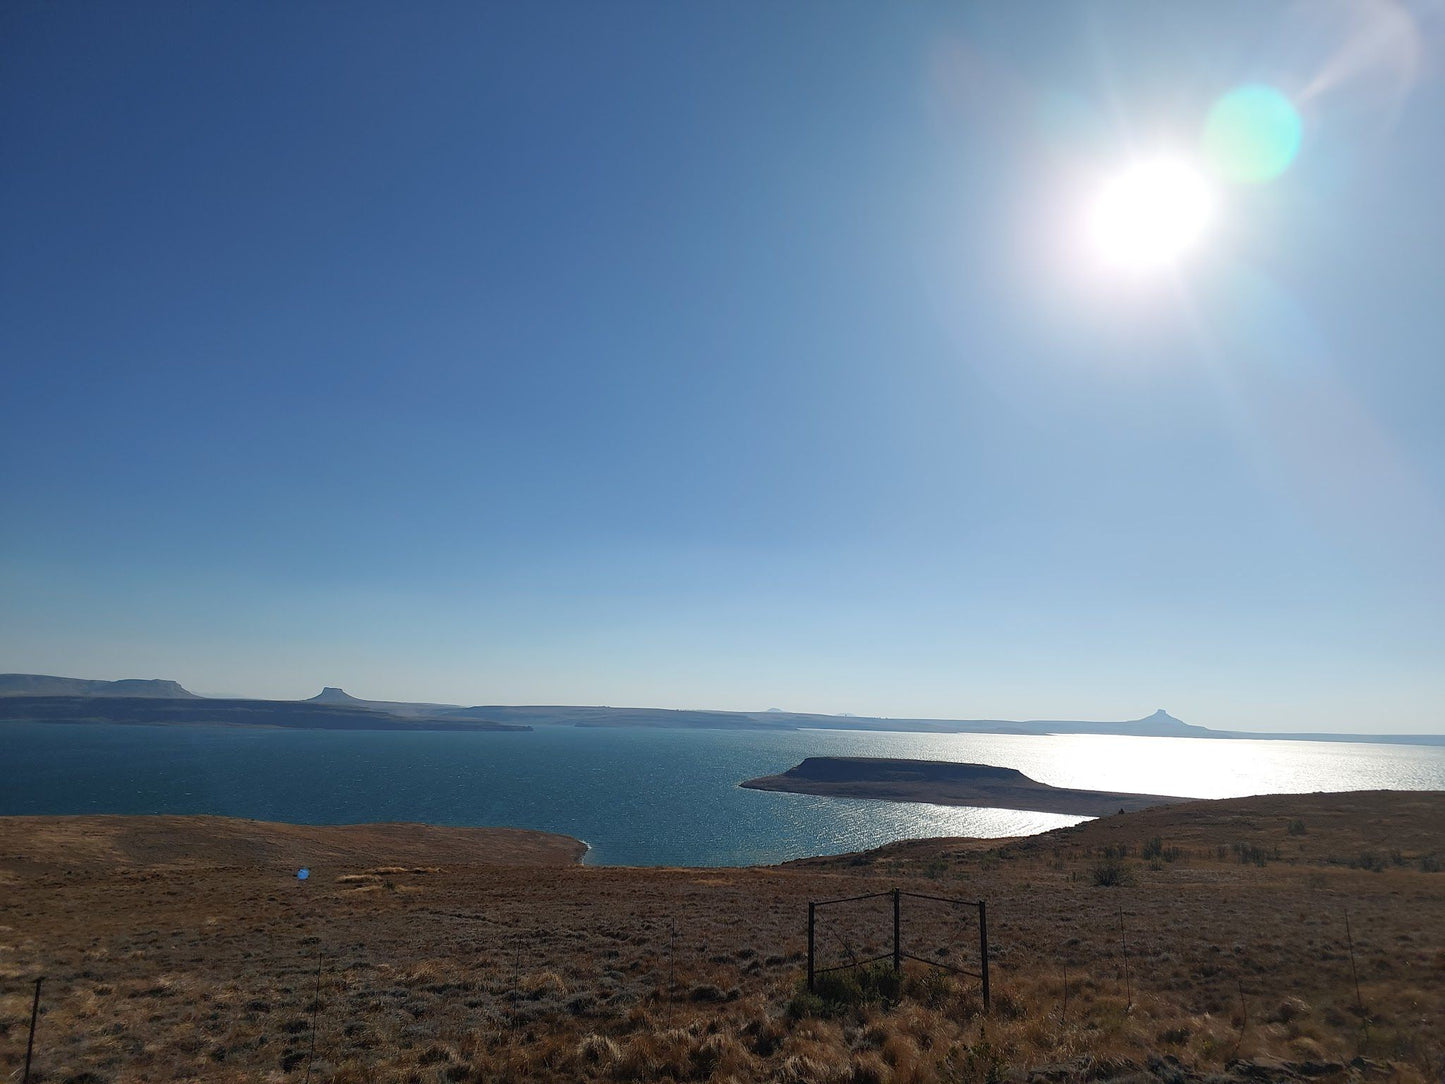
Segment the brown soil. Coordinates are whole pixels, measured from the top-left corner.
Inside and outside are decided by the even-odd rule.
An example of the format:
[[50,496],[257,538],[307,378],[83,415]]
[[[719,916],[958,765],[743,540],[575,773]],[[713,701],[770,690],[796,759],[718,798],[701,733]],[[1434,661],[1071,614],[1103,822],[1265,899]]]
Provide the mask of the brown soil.
[[[1445,1056],[1445,794],[1380,793],[1235,799],[1148,810],[1015,841],[930,840],[768,869],[617,869],[558,864],[554,845],[511,851],[502,866],[467,829],[311,829],[234,822],[24,818],[0,824],[0,1077],[19,1080],[34,976],[45,974],[33,1081],[323,1081],[681,1080],[923,1083],[1009,1080],[1441,1080]],[[804,996],[807,901],[894,888],[988,903],[993,1012],[983,1015],[977,980],[907,963],[901,996],[868,996],[835,981],[829,1001]],[[973,909],[903,897],[903,950],[971,970],[979,965]],[[891,948],[893,903],[889,898],[819,909],[819,967]]]

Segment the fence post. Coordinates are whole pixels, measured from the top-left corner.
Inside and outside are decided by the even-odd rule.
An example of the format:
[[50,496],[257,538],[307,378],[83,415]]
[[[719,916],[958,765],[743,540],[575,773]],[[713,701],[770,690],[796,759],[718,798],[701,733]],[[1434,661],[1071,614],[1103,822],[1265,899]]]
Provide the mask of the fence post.
[[35,987],[26,1053],[25,1063],[22,1084],[29,1084],[35,1031],[37,1024],[41,985],[43,981],[43,975],[35,980]]
[[1363,1017],[1364,1011],[1358,979],[1358,974],[1356,966],[1349,920],[1347,908],[1344,913],[1347,942],[1351,967],[1357,998],[1357,1009]]
[[810,993],[814,992],[815,980],[815,902],[809,901],[808,908],[807,955],[807,986]]
[[900,914],[900,890],[896,886],[893,892],[893,968],[895,975],[901,971],[901,942],[900,931],[901,927]]
[[985,902],[980,900],[978,904],[982,989],[982,996],[985,1013],[990,1013],[990,987],[986,908]]
[[318,937],[317,954],[317,970],[315,995],[312,1008],[313,1012],[311,1024],[311,1038],[308,1059],[307,1072],[305,1080],[309,1084],[314,1066],[316,1048],[317,1026],[321,1002],[321,995],[323,957],[322,946]]
[[1126,1007],[1132,1010],[1132,994],[1124,922],[1122,907],[1119,908],[1119,919],[1124,978],[1126,989]]

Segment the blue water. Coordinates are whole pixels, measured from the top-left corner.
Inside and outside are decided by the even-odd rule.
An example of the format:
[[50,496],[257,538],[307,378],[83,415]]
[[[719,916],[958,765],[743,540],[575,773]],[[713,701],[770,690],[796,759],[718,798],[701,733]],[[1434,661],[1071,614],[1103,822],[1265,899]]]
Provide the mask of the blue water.
[[273,730],[210,727],[8,724],[0,726],[0,814],[204,813],[305,823],[408,821],[453,825],[510,825],[565,833],[590,843],[589,863],[636,865],[736,865],[855,850],[898,839],[940,835],[999,836],[1039,832],[1081,819],[1048,814],[815,797],[742,790],[738,781],[784,770],[808,755],[902,756],[980,762],[1012,767],[1053,785],[1205,797],[1322,790],[1445,789],[1445,747],[1098,736],[945,735],[816,731],[766,733],[548,727],[527,733],[470,733]]

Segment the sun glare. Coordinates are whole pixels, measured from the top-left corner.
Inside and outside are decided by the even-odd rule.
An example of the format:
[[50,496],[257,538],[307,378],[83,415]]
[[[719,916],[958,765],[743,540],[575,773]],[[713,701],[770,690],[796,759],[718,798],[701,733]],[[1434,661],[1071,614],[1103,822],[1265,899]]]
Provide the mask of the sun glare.
[[1185,163],[1174,159],[1156,159],[1133,164],[1107,182],[1095,198],[1086,227],[1094,250],[1108,266],[1130,271],[1146,271],[1174,264],[1197,244],[1209,223],[1214,208],[1210,190],[1200,174]]

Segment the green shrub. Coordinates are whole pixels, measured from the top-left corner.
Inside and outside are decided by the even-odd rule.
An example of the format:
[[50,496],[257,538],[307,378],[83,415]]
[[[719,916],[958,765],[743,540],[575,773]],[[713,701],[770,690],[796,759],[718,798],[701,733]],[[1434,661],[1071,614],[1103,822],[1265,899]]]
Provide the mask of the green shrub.
[[904,994],[934,1009],[938,1009],[948,1002],[954,994],[955,986],[953,979],[947,972],[931,968],[924,972],[908,976],[904,983]]
[[1386,858],[1375,851],[1364,851],[1348,862],[1350,868],[1367,870],[1374,872],[1382,872],[1386,867]]
[[945,1067],[949,1080],[961,1084],[1001,1084],[1005,1079],[1006,1064],[1000,1050],[984,1034],[976,1043],[956,1048],[948,1056]]
[[1241,864],[1251,864],[1262,867],[1270,860],[1278,861],[1280,857],[1279,847],[1267,848],[1256,844],[1241,842],[1237,842],[1232,845],[1233,852]]
[[807,1017],[819,1017],[828,1015],[828,1006],[819,995],[808,992],[803,985],[794,994],[785,1007],[785,1011],[787,1018],[794,1021]]
[[1142,845],[1140,853],[1141,857],[1156,864],[1150,868],[1157,868],[1157,861],[1173,862],[1178,860],[1184,854],[1178,846],[1165,846],[1161,837],[1155,836]]
[[902,991],[902,978],[886,960],[863,966],[816,975],[813,992],[808,992],[805,987],[799,988],[785,1010],[791,1018],[796,1019],[806,1016],[835,1016],[867,1003],[897,1004]]
[[1099,887],[1118,887],[1133,884],[1133,872],[1129,864],[1117,858],[1108,857],[1095,863],[1091,869],[1092,884]]

